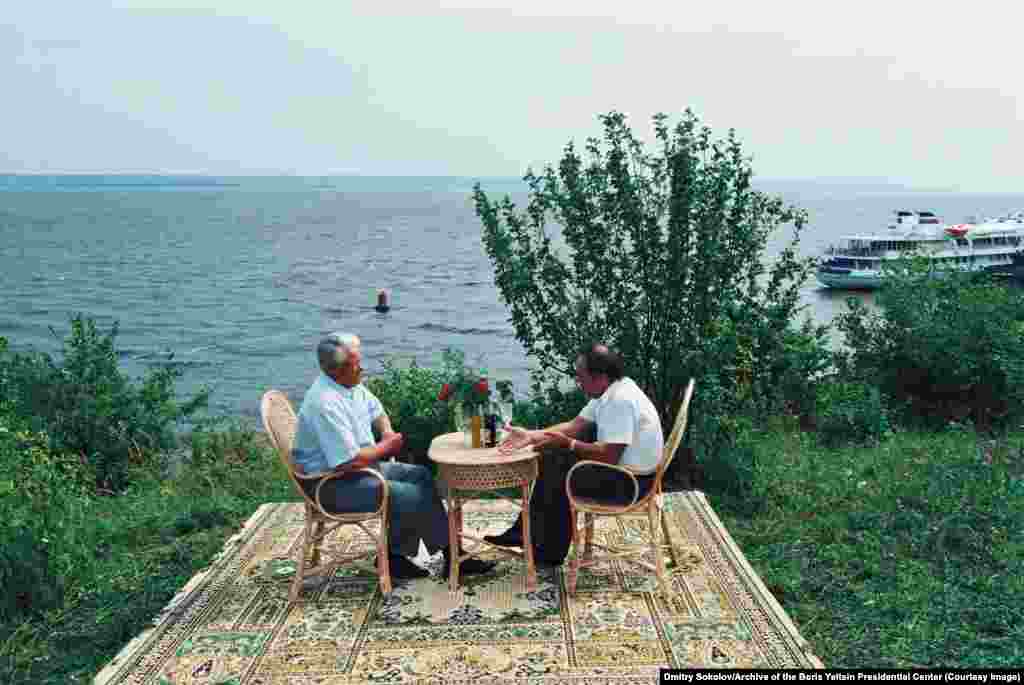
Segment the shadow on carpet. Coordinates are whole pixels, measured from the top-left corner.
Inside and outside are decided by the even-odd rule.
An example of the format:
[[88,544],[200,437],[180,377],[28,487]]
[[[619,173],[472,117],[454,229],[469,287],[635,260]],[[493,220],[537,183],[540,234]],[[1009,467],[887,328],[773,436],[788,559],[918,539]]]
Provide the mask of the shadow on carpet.
[[[136,638],[94,679],[98,685],[335,685],[361,683],[657,683],[659,668],[822,668],[821,664],[729,536],[702,493],[691,491],[665,494],[665,508],[671,544],[669,596],[660,591],[655,580],[615,563],[581,571],[575,598],[566,595],[562,568],[540,568],[536,591],[525,590],[522,562],[495,555],[498,565],[491,574],[467,577],[457,594],[450,593],[441,575],[441,555],[419,559],[431,572],[431,578],[397,582],[390,596],[382,596],[370,568],[348,567],[319,583],[307,583],[297,604],[286,600],[295,563],[289,559],[302,533],[303,513],[299,503],[262,505],[209,568],[192,579],[158,618],[154,627]],[[466,506],[465,526],[481,533],[498,533],[510,523],[515,508],[506,501],[475,501]],[[594,540],[632,537],[647,525],[645,517],[624,520],[600,519]],[[342,527],[332,539],[335,545],[365,545],[354,527]]]

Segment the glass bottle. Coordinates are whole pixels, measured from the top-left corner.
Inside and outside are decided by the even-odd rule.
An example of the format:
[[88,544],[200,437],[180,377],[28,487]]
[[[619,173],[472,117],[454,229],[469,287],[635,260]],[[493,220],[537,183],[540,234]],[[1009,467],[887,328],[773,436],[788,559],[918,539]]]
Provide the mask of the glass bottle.
[[482,424],[481,407],[476,407],[472,410],[472,414],[470,419],[472,439],[471,444],[472,448],[478,448],[482,446]]
[[492,401],[487,403],[484,415],[484,423],[485,433],[484,446],[490,448],[497,446],[497,418],[496,409]]

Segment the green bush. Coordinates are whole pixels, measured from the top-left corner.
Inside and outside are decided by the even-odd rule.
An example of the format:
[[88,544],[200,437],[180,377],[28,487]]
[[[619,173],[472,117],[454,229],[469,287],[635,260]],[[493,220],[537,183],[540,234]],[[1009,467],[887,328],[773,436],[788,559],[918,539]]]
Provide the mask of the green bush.
[[[0,683],[87,683],[130,639],[148,628],[158,613],[195,573],[206,567],[258,507],[269,502],[296,501],[298,497],[273,450],[266,443],[263,434],[239,425],[221,432],[208,422],[199,460],[186,461],[180,474],[170,478],[145,465],[129,469],[130,486],[115,496],[96,496],[92,469],[75,455],[53,467],[36,468],[59,457],[49,452],[45,435],[17,436],[23,445],[14,451],[12,434],[26,431],[9,427],[21,419],[7,415],[0,425],[8,429],[6,443],[0,430],[0,579],[2,607],[13,607],[17,613],[0,615]],[[46,487],[29,487],[26,492],[48,492],[46,499],[22,496],[11,488],[16,467],[21,478]]]
[[718,449],[701,463],[702,478],[701,489],[725,498],[733,503],[733,507],[750,515],[760,510],[763,506],[764,492],[767,486],[759,470],[757,444],[759,434],[752,419],[747,416],[721,416],[716,419],[721,436]]
[[66,577],[72,573],[85,550],[75,538],[75,524],[94,491],[95,473],[93,467],[78,456],[51,451],[45,435],[29,430],[26,422],[11,415],[10,404],[0,407],[0,541],[0,588],[0,624],[20,615],[39,612],[59,605],[62,600]]
[[820,385],[817,397],[815,419],[818,438],[823,445],[833,447],[848,444],[878,443],[889,431],[888,411],[878,388],[865,383],[830,380]]
[[[438,395],[443,385],[460,376],[480,377],[489,375],[486,368],[467,367],[463,351],[445,348],[438,367],[421,366],[415,358],[403,366],[394,358],[384,359],[382,372],[366,380],[365,384],[381,401],[391,420],[393,428],[405,436],[404,458],[415,463],[427,463],[427,452],[433,437],[456,430],[456,400],[438,401]],[[535,374],[528,399],[515,401],[510,382],[498,381],[491,392],[510,404],[512,412],[511,420],[514,425],[532,428],[540,428],[570,420],[575,417],[588,400],[577,386],[567,390],[558,385],[558,378],[543,379]]]
[[[437,396],[444,382],[444,370],[420,366],[414,358],[407,366],[401,366],[396,359],[391,358],[383,360],[383,372],[366,380],[365,384],[380,400],[388,414],[393,428],[404,435],[403,455],[409,462],[427,464],[427,453],[431,440],[438,435],[454,430],[454,421],[451,407],[439,402]],[[454,352],[445,350],[445,360],[449,360]]]
[[267,443],[263,435],[253,431],[250,425],[235,417],[217,417],[197,421],[193,428],[181,441],[187,448],[176,455],[176,459],[184,459],[187,453],[190,466],[206,468],[224,464],[234,467],[242,467],[254,460],[256,451],[266,447]]
[[210,391],[204,390],[182,404],[175,401],[174,382],[183,372],[169,363],[150,370],[140,382],[133,381],[121,371],[115,344],[118,327],[116,321],[108,334],[100,334],[93,320],[76,315],[71,318],[71,330],[63,345],[63,358],[58,362],[45,352],[12,353],[0,347],[0,393],[10,399],[14,414],[31,418],[32,428],[45,433],[54,452],[81,455],[96,467],[96,487],[115,491],[125,487],[129,462],[150,457],[175,445],[174,428],[177,423],[206,407]]
[[576,417],[589,400],[577,386],[566,390],[560,383],[561,378],[557,376],[544,378],[542,374],[536,372],[531,379],[531,386],[528,398],[514,403],[511,417],[513,425],[529,428],[543,428],[571,420]]
[[[495,282],[509,309],[517,338],[545,372],[571,379],[578,350],[591,341],[603,342],[622,353],[628,373],[656,404],[664,426],[672,425],[689,377],[698,379],[691,410],[710,422],[735,413],[758,412],[795,394],[795,403],[807,405],[807,384],[797,377],[826,356],[806,347],[821,344],[824,327],[793,330],[793,319],[800,310],[800,287],[810,275],[815,260],[799,257],[796,249],[806,213],[752,187],[753,171],[734,130],[720,140],[689,111],[671,128],[665,115],[654,116],[655,144],[649,152],[634,135],[621,112],[600,116],[603,138],[588,139],[583,155],[569,142],[560,161],[537,175],[528,170],[529,203],[522,211],[508,197],[494,202],[477,183],[474,192],[475,210],[483,225],[483,242],[495,269]],[[784,226],[793,228],[792,238],[769,264],[762,256],[770,235]],[[729,445],[720,430],[706,430],[697,455],[704,458]],[[711,399],[704,389],[712,384],[728,397]],[[734,411],[736,403],[749,405],[740,412]]]
[[879,310],[871,313],[862,302],[850,298],[848,311],[837,318],[838,328],[845,334],[848,351],[837,356],[846,376],[877,384],[884,394],[893,400],[894,408],[903,408],[901,421],[908,424],[923,421],[932,426],[968,419],[983,430],[1024,414],[1024,291],[1005,287],[989,278],[953,272],[940,279],[931,277],[928,262],[919,257],[903,261],[892,268],[877,298]]

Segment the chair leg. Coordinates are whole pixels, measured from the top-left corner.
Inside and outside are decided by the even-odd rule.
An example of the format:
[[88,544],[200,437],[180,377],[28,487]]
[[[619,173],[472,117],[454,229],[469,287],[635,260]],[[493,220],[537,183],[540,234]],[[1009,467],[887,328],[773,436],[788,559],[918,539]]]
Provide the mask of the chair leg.
[[655,558],[656,573],[657,579],[663,593],[668,594],[668,588],[663,550],[659,538],[659,530],[661,526],[661,512],[652,498],[648,508],[649,529],[651,541],[651,549]]
[[528,591],[532,591],[536,589],[537,585],[537,578],[535,561],[533,552],[532,533],[530,526],[530,511],[529,507],[530,499],[530,484],[524,484],[521,488],[522,497],[520,519],[521,517],[522,535],[524,542],[523,549],[523,553],[526,566],[526,581],[525,586]]
[[591,513],[585,512],[584,515],[585,540],[584,547],[584,560],[588,562],[592,561],[593,555],[593,538],[594,528],[597,516]]
[[662,539],[662,543],[670,553],[671,543],[671,539],[669,533],[667,521],[663,510],[659,507],[661,530],[663,536]]
[[322,532],[324,527],[324,523],[322,520],[318,520],[315,525],[313,533],[311,567],[315,568],[320,566],[320,546],[322,538]]
[[449,590],[453,593],[458,591],[460,559],[460,532],[459,527],[461,512],[461,504],[456,496],[449,489],[448,508],[449,540]]
[[379,581],[382,594],[387,595],[392,591],[392,587],[390,575],[388,540],[388,527],[386,518],[382,518],[380,534],[377,540],[377,561]]
[[570,505],[570,522],[572,537],[573,552],[570,556],[569,561],[569,567],[566,576],[567,590],[570,595],[575,595],[578,575],[582,553],[581,544],[581,537],[578,527],[577,529],[578,515],[576,509]]
[[305,523],[303,535],[298,555],[298,561],[289,594],[290,602],[294,602],[298,599],[304,579],[306,566],[306,556],[309,548],[311,528],[308,517]]

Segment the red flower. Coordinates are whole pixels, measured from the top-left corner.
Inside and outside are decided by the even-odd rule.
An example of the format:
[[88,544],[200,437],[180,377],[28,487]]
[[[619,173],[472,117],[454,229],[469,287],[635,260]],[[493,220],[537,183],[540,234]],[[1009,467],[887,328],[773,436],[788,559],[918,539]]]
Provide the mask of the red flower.
[[437,399],[440,401],[446,401],[451,395],[452,390],[450,384],[445,383],[442,387]]
[[482,378],[474,385],[474,390],[482,394],[488,393],[489,388],[487,378]]

